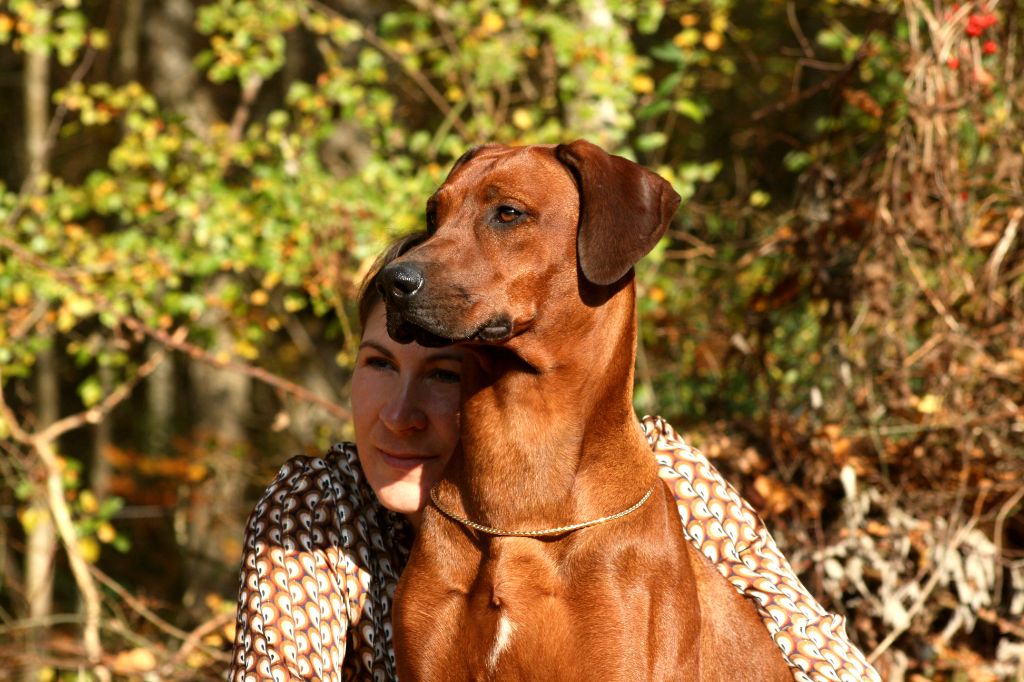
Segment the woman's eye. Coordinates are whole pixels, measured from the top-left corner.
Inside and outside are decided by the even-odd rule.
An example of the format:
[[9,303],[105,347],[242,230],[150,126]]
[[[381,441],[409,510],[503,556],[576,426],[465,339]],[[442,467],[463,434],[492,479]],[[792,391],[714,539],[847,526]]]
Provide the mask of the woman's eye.
[[381,357],[370,357],[365,360],[364,364],[369,367],[380,370],[389,369],[393,367],[393,363],[388,359]]
[[498,221],[502,223],[509,223],[513,222],[523,215],[523,213],[517,209],[509,206],[499,206],[496,213]]
[[461,380],[461,375],[457,372],[446,370],[435,370],[432,374],[433,378],[443,383],[459,383]]

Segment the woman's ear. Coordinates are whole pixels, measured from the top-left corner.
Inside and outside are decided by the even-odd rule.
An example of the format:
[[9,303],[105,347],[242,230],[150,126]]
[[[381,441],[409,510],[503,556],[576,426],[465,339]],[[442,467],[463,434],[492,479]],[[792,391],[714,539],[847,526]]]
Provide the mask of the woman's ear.
[[555,157],[571,170],[576,181],[580,198],[580,214],[577,238],[577,255],[580,269],[588,281],[600,285],[612,284],[626,275],[637,261],[649,252],[663,235],[681,200],[670,184],[658,175],[627,159],[609,154],[586,140],[578,140],[570,144],[557,145]]

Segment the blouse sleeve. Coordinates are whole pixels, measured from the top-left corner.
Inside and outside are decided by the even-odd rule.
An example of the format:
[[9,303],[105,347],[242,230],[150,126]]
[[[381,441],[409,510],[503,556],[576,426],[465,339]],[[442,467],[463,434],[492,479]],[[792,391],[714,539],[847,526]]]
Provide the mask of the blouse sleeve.
[[339,519],[339,487],[332,481],[331,462],[324,458],[298,456],[288,460],[253,511],[245,528],[244,544],[234,646],[228,676],[230,682],[302,680],[314,679],[336,682],[351,676],[344,670],[347,632],[353,607],[360,594],[344,565],[344,528]]
[[643,428],[658,460],[661,474],[675,495],[686,539],[703,553],[741,595],[752,601],[773,639],[781,650],[797,681],[881,682],[880,676],[847,637],[844,617],[830,613],[814,599],[795,573],[756,512],[701,453],[687,444],[663,418],[644,417]]

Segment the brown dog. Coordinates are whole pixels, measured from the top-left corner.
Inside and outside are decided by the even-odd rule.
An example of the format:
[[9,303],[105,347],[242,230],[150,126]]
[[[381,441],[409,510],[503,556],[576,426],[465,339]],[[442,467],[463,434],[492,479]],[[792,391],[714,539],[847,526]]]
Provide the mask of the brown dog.
[[[403,680],[793,680],[790,671],[751,604],[738,595],[684,537],[672,493],[658,478],[656,464],[633,411],[632,392],[636,337],[634,265],[662,237],[680,198],[661,177],[582,140],[568,145],[515,148],[488,145],[465,154],[427,205],[429,239],[387,267],[380,279],[387,306],[389,333],[400,341],[468,344],[481,359],[484,385],[464,400],[461,444],[439,482],[397,592],[394,618],[399,677]],[[508,533],[528,529],[554,531],[533,538]],[[574,531],[566,527],[595,520],[601,521]]]

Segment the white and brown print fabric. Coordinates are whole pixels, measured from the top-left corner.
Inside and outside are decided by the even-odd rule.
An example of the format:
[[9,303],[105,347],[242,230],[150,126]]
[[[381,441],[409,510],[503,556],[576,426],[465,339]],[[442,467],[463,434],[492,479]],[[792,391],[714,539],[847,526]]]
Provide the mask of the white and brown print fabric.
[[[252,513],[246,528],[233,659],[228,677],[231,682],[302,680],[375,680],[395,680],[390,604],[413,537],[405,519],[382,508],[362,474],[353,444],[333,446],[324,457],[295,456],[285,464]],[[645,417],[642,424],[659,463],[662,476],[674,491],[686,536],[742,595],[752,600],[799,682],[881,680],[877,673],[846,637],[844,618],[828,613],[803,587],[755,512],[698,451],[688,446],[662,418]]]
[[839,681],[843,682],[880,681],[878,673],[867,663],[862,652],[847,640],[844,617],[827,612],[806,590],[775,543],[763,522],[752,508],[697,449],[690,447],[661,417],[645,417],[642,424],[660,466],[661,477],[668,482],[675,496],[687,539],[704,554],[741,595],[752,600],[759,614],[793,671],[797,682]]

